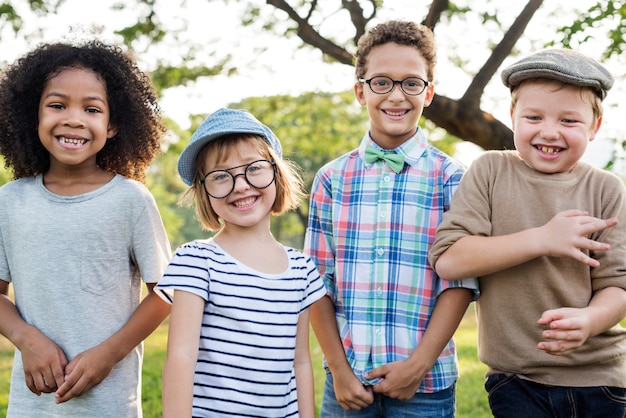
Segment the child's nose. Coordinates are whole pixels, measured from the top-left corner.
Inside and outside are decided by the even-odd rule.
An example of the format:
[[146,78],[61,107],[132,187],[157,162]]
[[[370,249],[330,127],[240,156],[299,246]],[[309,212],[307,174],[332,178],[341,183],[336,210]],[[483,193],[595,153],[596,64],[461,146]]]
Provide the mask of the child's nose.
[[64,123],[68,126],[76,127],[80,127],[84,126],[83,112],[79,110],[67,109],[66,117]]
[[545,122],[542,127],[541,130],[541,137],[545,139],[557,139],[559,136],[559,129],[558,124],[553,123],[549,122]]
[[[245,176],[245,173],[240,173],[238,174],[233,176],[234,185],[234,189],[237,190],[247,190],[250,186]],[[241,181],[238,180],[241,179]]]
[[393,89],[388,93],[390,101],[391,100],[404,100],[405,96],[405,94],[402,89],[400,84],[398,83],[394,83]]

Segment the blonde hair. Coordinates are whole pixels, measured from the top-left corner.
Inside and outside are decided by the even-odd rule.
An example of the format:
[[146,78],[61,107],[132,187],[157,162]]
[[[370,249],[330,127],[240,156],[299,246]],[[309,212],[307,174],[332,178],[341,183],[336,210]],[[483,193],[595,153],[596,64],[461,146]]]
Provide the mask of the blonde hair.
[[594,123],[598,121],[603,115],[602,99],[597,95],[593,88],[589,87],[579,86],[568,83],[565,83],[557,80],[545,78],[532,78],[523,81],[511,89],[511,109],[515,109],[516,104],[517,104],[519,88],[524,85],[530,83],[545,85],[550,85],[554,86],[554,91],[558,91],[566,87],[570,87],[578,90],[581,98],[585,103],[590,103],[594,117]]
[[207,173],[206,161],[209,154],[214,154],[217,161],[224,160],[234,146],[243,141],[247,141],[254,145],[262,157],[275,163],[276,174],[275,178],[276,192],[276,198],[271,209],[271,214],[278,215],[296,208],[301,200],[305,195],[302,178],[295,163],[279,158],[265,138],[251,134],[229,134],[211,141],[201,149],[196,158],[194,168],[194,176],[192,184],[182,196],[181,203],[189,204],[193,201],[196,213],[204,230],[215,231],[222,227],[221,219],[213,209],[209,197],[200,181]]

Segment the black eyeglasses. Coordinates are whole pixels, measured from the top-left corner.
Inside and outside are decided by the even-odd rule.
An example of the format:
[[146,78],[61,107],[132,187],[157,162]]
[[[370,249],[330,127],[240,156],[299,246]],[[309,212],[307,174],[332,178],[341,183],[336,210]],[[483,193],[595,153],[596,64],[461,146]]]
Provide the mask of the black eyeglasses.
[[377,94],[386,94],[392,91],[396,84],[399,84],[404,93],[411,96],[416,96],[422,94],[431,83],[418,77],[408,77],[402,80],[393,80],[392,78],[385,76],[376,76],[369,79],[358,78],[359,83],[367,83],[372,91]]
[[[223,170],[217,170],[211,171],[204,176],[199,182],[202,183],[207,194],[212,197],[218,199],[224,198],[231,194],[235,187],[236,179],[239,176],[243,176],[247,183],[258,189],[263,189],[268,187],[275,181],[275,167],[276,163],[265,160],[257,160],[257,161]],[[232,174],[231,171],[240,168],[245,168],[244,171],[238,174]]]

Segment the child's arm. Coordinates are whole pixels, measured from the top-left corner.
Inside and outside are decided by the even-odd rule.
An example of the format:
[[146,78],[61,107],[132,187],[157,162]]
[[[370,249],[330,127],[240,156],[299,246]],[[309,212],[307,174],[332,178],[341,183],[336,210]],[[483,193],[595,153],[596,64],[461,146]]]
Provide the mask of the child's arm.
[[371,404],[374,400],[371,387],[365,387],[355,375],[346,357],[341,340],[335,316],[334,304],[328,296],[324,296],[310,307],[310,316],[312,326],[333,377],[335,396],[342,407],[346,410],[354,409],[359,410]]
[[427,328],[420,342],[408,359],[386,364],[371,371],[366,375],[367,379],[382,378],[382,381],[373,387],[374,391],[395,399],[408,400],[414,396],[424,377],[432,368],[437,359],[454,334],[472,298],[472,291],[464,288],[451,288],[443,292],[438,298]]
[[148,293],[125,325],[117,332],[100,344],[79,354],[69,362],[65,369],[65,381],[58,389],[55,395],[57,404],[81,395],[104,380],[116,364],[155,330],[167,316],[170,310],[169,305],[158,297],[153,290],[155,283],[147,283]]
[[529,229],[517,233],[500,236],[465,236],[450,246],[436,261],[435,270],[443,280],[454,280],[482,276],[521,264],[540,256],[571,257],[591,267],[599,267],[598,261],[587,256],[582,250],[605,251],[609,250],[609,245],[589,239],[588,235],[616,225],[618,220],[613,218],[605,220],[589,216],[585,211],[569,210],[558,214],[543,226]]
[[27,387],[38,396],[42,393],[51,393],[64,383],[64,370],[68,360],[60,347],[33,326],[24,321],[13,302],[9,299],[8,294],[9,283],[0,279],[0,328],[0,333],[10,340],[21,353],[26,383]]
[[296,338],[296,345],[294,363],[295,376],[298,401],[299,418],[315,418],[314,382],[309,345],[309,311],[307,310],[300,314],[297,327]]
[[538,348],[550,354],[557,355],[568,354],[584,344],[587,338],[600,334],[620,322],[626,315],[626,290],[616,287],[608,287],[595,292],[588,306],[584,308],[561,308],[545,311],[537,323],[541,325],[546,325],[549,329],[543,331],[542,336],[545,340],[538,343]]
[[163,413],[163,418],[192,417],[194,376],[199,348],[198,343],[200,338],[205,301],[193,293],[175,290],[169,325],[167,351],[163,373],[162,395]]

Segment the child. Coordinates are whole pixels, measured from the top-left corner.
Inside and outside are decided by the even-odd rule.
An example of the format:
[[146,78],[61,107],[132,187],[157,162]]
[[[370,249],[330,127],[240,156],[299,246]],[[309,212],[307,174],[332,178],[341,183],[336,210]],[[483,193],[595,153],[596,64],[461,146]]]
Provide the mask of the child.
[[295,207],[302,194],[300,178],[292,165],[281,158],[281,145],[270,129],[244,110],[220,109],[205,120],[194,134],[179,159],[178,170],[184,182],[190,186],[185,196],[194,198],[197,214],[205,230],[219,230],[213,238],[187,243],[178,249],[157,288],[172,305],[166,362],[163,373],[163,409],[165,417],[201,416],[315,417],[312,369],[309,352],[309,306],[324,295],[323,284],[311,260],[295,249],[282,246],[270,233],[270,217]]
[[327,296],[311,308],[311,322],[325,356],[328,373],[323,396],[322,417],[375,416],[422,416],[429,410],[439,411],[437,416],[453,417],[455,408],[455,382],[458,376],[454,343],[451,339],[476,289],[475,282],[440,282],[427,262],[427,250],[435,235],[435,230],[461,177],[462,167],[428,143],[418,124],[423,108],[432,102],[434,95],[435,48],[432,33],[428,28],[411,22],[389,21],[373,28],[358,41],[355,93],[360,104],[366,107],[370,117],[370,129],[357,149],[329,163],[317,173],[313,185],[305,249],[315,261],[326,284]]
[[497,417],[558,417],[560,411],[567,411],[567,416],[594,417],[624,417],[626,413],[626,330],[617,325],[626,313],[626,211],[624,183],[617,176],[579,161],[589,141],[595,138],[602,121],[602,101],[613,82],[611,74],[597,62],[582,54],[568,49],[548,49],[529,56],[502,71],[503,82],[512,92],[511,114],[516,151],[489,151],[473,163],[464,178],[440,227],[430,255],[432,264],[444,279],[478,276],[482,293],[478,303],[479,357],[488,367],[486,387],[492,412]]
[[[0,330],[16,347],[7,417],[45,416],[50,417],[141,417],[141,366],[143,351],[141,343],[167,316],[170,307],[151,291],[170,259],[170,247],[155,201],[141,181],[148,166],[158,149],[164,129],[156,97],[148,78],[120,48],[94,40],[73,44],[61,42],[41,45],[7,68],[0,78],[0,151],[16,179],[0,188]],[[148,294],[141,301],[141,279],[146,283]],[[10,282],[13,286],[15,304],[7,297]]]

